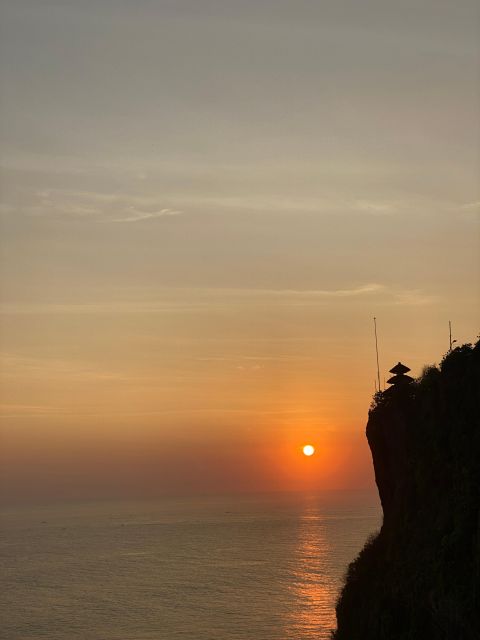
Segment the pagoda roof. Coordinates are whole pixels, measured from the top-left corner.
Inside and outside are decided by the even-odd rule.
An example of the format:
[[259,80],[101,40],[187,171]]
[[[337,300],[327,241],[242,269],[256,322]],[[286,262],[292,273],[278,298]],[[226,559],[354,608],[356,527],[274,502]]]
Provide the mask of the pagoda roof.
[[387,380],[388,383],[393,385],[396,384],[402,384],[408,382],[408,383],[413,381],[413,378],[410,376],[402,374],[397,374]]
[[410,371],[410,368],[406,366],[400,362],[396,365],[391,369],[390,368],[390,373],[402,375]]

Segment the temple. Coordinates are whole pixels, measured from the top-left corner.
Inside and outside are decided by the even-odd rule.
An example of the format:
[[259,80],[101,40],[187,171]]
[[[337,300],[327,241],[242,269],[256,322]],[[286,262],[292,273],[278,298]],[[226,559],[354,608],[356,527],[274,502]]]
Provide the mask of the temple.
[[388,390],[402,386],[406,385],[413,382],[413,378],[406,373],[410,371],[410,368],[400,362],[389,371],[394,375],[386,381],[393,386]]

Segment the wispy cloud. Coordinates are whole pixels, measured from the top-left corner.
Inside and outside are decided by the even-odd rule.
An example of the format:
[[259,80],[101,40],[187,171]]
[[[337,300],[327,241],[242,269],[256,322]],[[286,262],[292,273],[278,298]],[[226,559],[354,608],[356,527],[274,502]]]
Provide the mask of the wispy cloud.
[[34,405],[22,404],[0,403],[0,415],[3,419],[10,418],[37,417],[49,416],[56,414],[65,414],[66,412],[65,408],[51,405]]
[[378,293],[386,290],[385,285],[374,283],[369,283],[353,288],[326,289],[300,290],[291,289],[275,290],[268,290],[269,293],[273,295],[277,294],[284,295],[289,294],[291,295],[315,297],[354,297],[367,294]]
[[160,197],[149,197],[111,194],[96,192],[53,189],[46,189],[35,192],[27,203],[18,204],[2,203],[1,213],[14,213],[21,211],[33,216],[41,216],[61,218],[82,218],[104,223],[135,223],[150,220],[181,215],[182,211],[167,205],[168,203]]
[[[238,192],[238,187],[233,186],[228,192],[193,194],[186,192],[152,195],[147,196],[136,193],[111,193],[96,191],[52,188],[23,193],[21,202],[4,202],[2,209],[4,213],[14,213],[23,212],[29,215],[62,218],[80,218],[109,223],[133,223],[181,215],[184,209],[204,211],[232,212],[287,213],[348,214],[375,216],[393,215],[400,210],[399,203],[382,199],[366,198],[343,198],[328,193],[293,197],[284,193],[258,193],[246,194]],[[408,210],[413,204],[403,203],[401,210]]]
[[40,376],[47,377],[52,375],[56,376],[74,378],[77,380],[93,380],[99,383],[111,381],[129,383],[133,380],[132,376],[127,376],[120,372],[116,371],[107,370],[100,368],[95,364],[79,361],[48,357],[37,357],[20,354],[10,353],[0,353],[0,361],[4,374],[4,378],[12,378],[18,376],[21,378],[27,373],[33,376]]
[[127,223],[132,222],[139,222],[143,220],[173,216],[179,215],[183,212],[177,210],[166,208],[156,211],[141,210],[131,205],[128,209],[131,215],[128,215],[125,217],[110,219],[110,222],[123,222]]
[[417,289],[410,290],[399,290],[394,293],[393,300],[395,304],[403,306],[422,306],[434,304],[439,300],[437,295],[429,294]]
[[[226,211],[254,211],[266,213],[299,213],[340,214],[377,215],[392,215],[399,210],[398,202],[369,199],[348,199],[325,194],[316,196],[294,197],[283,194],[261,194],[245,195],[232,192],[228,194],[217,194],[188,196],[184,194],[178,194],[178,201],[182,205],[194,208],[198,207]],[[404,205],[404,209],[413,205]]]
[[461,208],[464,210],[469,211],[473,211],[479,213],[480,213],[480,201],[473,201],[475,202],[471,202],[463,204]]
[[432,304],[438,301],[437,296],[415,289],[404,289],[392,287],[377,283],[369,283],[351,288],[321,289],[267,289],[245,288],[169,288],[154,292],[143,292],[143,297],[129,300],[96,302],[22,303],[0,303],[0,314],[10,315],[17,314],[96,314],[153,313],[204,312],[209,313],[217,309],[230,309],[234,305],[246,307],[258,304],[264,305],[267,300],[272,305],[303,306],[314,306],[330,300],[352,300],[370,297],[382,304],[411,305],[421,305]]
[[364,213],[375,215],[390,215],[396,212],[396,206],[394,203],[373,201],[365,200],[358,200],[352,203],[352,209],[359,212]]
[[476,201],[472,202],[466,203],[460,207],[460,211],[467,219],[471,220],[480,221],[480,201]]

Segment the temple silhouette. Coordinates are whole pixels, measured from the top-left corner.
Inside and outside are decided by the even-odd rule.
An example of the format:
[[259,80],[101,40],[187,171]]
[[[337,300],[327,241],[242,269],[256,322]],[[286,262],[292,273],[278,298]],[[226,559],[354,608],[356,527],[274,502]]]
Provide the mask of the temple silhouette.
[[395,374],[386,381],[391,385],[385,392],[392,392],[392,391],[406,388],[414,379],[407,374],[411,369],[399,361],[390,371],[390,373]]

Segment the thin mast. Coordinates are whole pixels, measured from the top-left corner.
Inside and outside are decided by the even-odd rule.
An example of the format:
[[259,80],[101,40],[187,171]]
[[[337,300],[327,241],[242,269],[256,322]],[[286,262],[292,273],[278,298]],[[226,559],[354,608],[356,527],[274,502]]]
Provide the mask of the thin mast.
[[374,326],[375,338],[376,354],[377,368],[378,388],[379,392],[381,390],[380,375],[379,362],[378,343],[377,332],[376,317],[374,317]]
[[449,319],[449,351],[453,350],[452,349],[452,333],[451,326],[451,322]]

